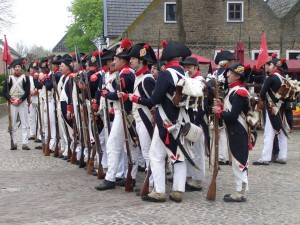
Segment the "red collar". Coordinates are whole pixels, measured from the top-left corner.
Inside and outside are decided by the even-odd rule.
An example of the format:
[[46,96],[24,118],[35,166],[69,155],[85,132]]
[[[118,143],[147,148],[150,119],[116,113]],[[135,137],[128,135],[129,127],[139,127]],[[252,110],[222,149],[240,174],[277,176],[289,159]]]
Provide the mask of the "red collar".
[[273,72],[268,74],[268,76],[271,76],[275,74],[276,73],[280,74],[283,72],[277,68],[273,71]]
[[232,88],[236,86],[244,87],[244,84],[239,80],[236,81],[231,84],[229,84],[229,88]]
[[146,73],[148,70],[148,68],[149,67],[145,66],[143,67],[137,71],[136,72],[135,74],[137,77],[141,75]]
[[200,71],[198,71],[190,78],[194,78],[200,76]]
[[64,75],[67,77],[71,74],[73,73],[70,71],[66,74]]
[[124,65],[117,71],[121,72],[122,70],[127,68],[128,70],[130,68],[129,64],[126,64]]
[[100,70],[96,67],[94,66],[90,67],[89,69],[94,71],[97,72]]
[[58,68],[54,70],[54,73],[56,73],[60,70]]
[[172,67],[179,66],[177,67],[181,67],[181,66],[178,61],[171,61],[169,62],[165,65],[165,69]]
[[16,77],[20,77],[22,74],[23,73],[18,74],[14,73],[13,75]]

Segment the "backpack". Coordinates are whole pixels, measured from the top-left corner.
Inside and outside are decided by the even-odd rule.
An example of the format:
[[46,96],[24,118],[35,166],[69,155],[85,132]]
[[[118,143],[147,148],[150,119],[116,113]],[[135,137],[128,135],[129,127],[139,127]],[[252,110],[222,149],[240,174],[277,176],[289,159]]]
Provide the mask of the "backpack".
[[[190,108],[194,108],[192,109],[197,110],[199,100],[203,101],[204,99],[204,93],[205,85],[203,81],[202,83],[202,80],[198,78],[191,78],[187,76],[181,74],[177,71],[171,68],[166,69],[171,73],[176,89],[175,94],[172,96],[168,96],[172,101],[175,106],[179,107],[183,107],[187,109]],[[183,78],[179,80],[177,75],[178,75]]]
[[282,77],[282,76],[278,74],[278,75],[276,74],[279,78],[281,81],[281,86],[275,95],[276,98],[283,101],[290,100],[296,100],[300,92],[300,82],[296,80],[293,80],[289,78]]

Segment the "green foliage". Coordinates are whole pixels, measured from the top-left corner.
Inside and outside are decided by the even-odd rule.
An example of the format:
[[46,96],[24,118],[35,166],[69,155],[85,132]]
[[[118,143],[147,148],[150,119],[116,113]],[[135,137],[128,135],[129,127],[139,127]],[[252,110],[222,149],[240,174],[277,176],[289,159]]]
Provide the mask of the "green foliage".
[[5,79],[6,79],[6,75],[4,74],[0,74],[0,86],[2,86]]
[[78,47],[81,52],[88,53],[94,51],[98,47],[93,43],[96,39],[102,36],[103,16],[103,4],[102,0],[74,0],[70,9],[73,15],[75,22],[69,26],[65,43],[66,47],[68,48],[70,52],[74,52],[74,47],[76,43]]

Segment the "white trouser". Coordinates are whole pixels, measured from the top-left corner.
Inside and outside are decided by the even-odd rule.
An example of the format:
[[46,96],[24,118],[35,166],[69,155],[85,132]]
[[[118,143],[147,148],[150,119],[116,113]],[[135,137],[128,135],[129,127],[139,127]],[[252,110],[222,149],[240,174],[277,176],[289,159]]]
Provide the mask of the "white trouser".
[[204,132],[202,132],[200,138],[197,142],[194,143],[193,148],[193,152],[194,156],[193,160],[195,164],[200,170],[199,170],[194,167],[187,161],[187,177],[191,177],[194,180],[202,180],[202,182],[205,178],[205,137]]
[[[167,154],[165,145],[162,141],[159,136],[159,132],[157,126],[155,126],[155,128],[151,144],[149,153],[150,159],[150,163],[156,192],[160,193],[164,193],[166,192],[165,181],[165,158]],[[175,163],[173,169],[174,169],[173,178],[173,184],[172,189],[173,191],[177,191],[184,192],[185,190],[185,185],[187,168],[186,163],[184,160],[183,162]]]
[[[106,178],[104,179],[115,182],[116,175],[117,173],[121,155],[122,152],[124,152],[125,137],[124,133],[122,117],[121,112],[120,110],[115,110],[115,116],[114,120],[109,137],[106,144],[107,156],[108,170],[106,174]],[[134,180],[136,177],[137,169],[138,149],[134,147],[133,146],[130,140],[129,141],[129,146],[131,154],[133,164],[133,166],[131,175]]]
[[11,110],[12,128],[12,135],[13,143],[16,144],[17,144],[17,136],[16,132],[18,124],[17,123],[17,119],[18,113],[21,122],[22,130],[22,143],[24,144],[28,144],[28,131],[29,127],[28,122],[28,105],[26,100],[17,106],[15,106],[11,104]]
[[241,192],[243,188],[243,183],[247,184],[246,185],[245,190],[247,191],[249,189],[248,186],[248,170],[240,171],[242,170],[238,167],[239,163],[235,158],[232,158],[233,162],[232,163],[232,168],[235,179],[236,187],[236,191]]
[[[50,122],[49,120],[50,126],[50,138],[49,149],[54,150],[56,142],[56,136],[55,117],[55,112],[54,99],[50,98],[48,100],[49,112],[49,116]],[[47,107],[47,103],[45,98],[44,103],[44,125],[45,139],[47,142],[48,138],[48,122]]]
[[[149,152],[151,144],[151,138],[143,121],[136,121],[136,130],[138,135],[141,148],[142,157],[143,157],[146,163],[146,168],[148,167],[149,163]],[[144,168],[144,163],[143,166]]]
[[[268,115],[268,112],[266,112],[266,118],[264,131],[264,135],[263,148],[262,155],[261,159],[264,161],[271,161],[272,156],[273,144],[274,139],[275,135],[276,134],[274,129],[273,128]],[[278,159],[286,159],[287,157],[287,138],[282,131],[281,129],[278,135],[278,139],[279,151]]]
[[[68,125],[69,124],[64,121],[66,123],[66,127],[67,127],[69,133],[69,137],[71,141],[70,147],[71,149],[72,152],[73,150],[74,143],[73,134],[72,136],[73,131],[72,127]],[[68,144],[66,144],[64,151],[62,155],[65,156],[69,155],[68,154]],[[68,143],[67,141],[66,143]]]
[[37,123],[38,118],[37,103],[34,103],[32,102],[29,107],[29,124],[30,132],[30,136],[36,136],[37,132],[37,126],[36,128],[38,121]]
[[226,130],[223,126],[223,128],[219,129],[219,161],[224,161],[224,162],[228,160],[228,142],[227,137]]
[[57,113],[59,130],[60,138],[60,149],[65,149],[67,146],[67,137],[64,123],[65,123],[63,118],[62,115],[60,104],[60,102],[58,102],[57,107]]

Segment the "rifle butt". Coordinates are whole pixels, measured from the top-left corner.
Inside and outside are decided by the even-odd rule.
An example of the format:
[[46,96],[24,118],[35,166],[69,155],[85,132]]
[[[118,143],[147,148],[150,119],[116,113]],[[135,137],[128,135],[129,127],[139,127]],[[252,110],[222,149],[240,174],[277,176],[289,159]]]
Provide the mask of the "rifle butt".
[[126,176],[125,191],[128,192],[133,192],[133,180],[131,174],[132,168],[132,164],[130,164],[128,165],[127,178]]
[[90,158],[89,162],[88,160],[87,169],[87,173],[90,174],[91,174],[94,168],[94,159]]
[[105,177],[105,175],[102,165],[99,165],[98,168],[98,173],[97,178],[100,179],[104,179]]
[[141,198],[148,196],[149,192],[149,179],[151,175],[151,171],[149,166],[149,169],[145,178],[144,183],[143,181],[143,186],[142,186],[140,194]]
[[53,157],[57,158],[59,155],[59,149],[57,144],[56,144],[54,152]]
[[49,146],[47,143],[45,146],[44,156],[50,156],[50,151]]
[[216,181],[212,181],[210,185],[207,193],[206,200],[213,201],[215,201],[216,197]]
[[72,154],[71,160],[71,164],[76,164],[77,160],[77,154],[75,149]]

